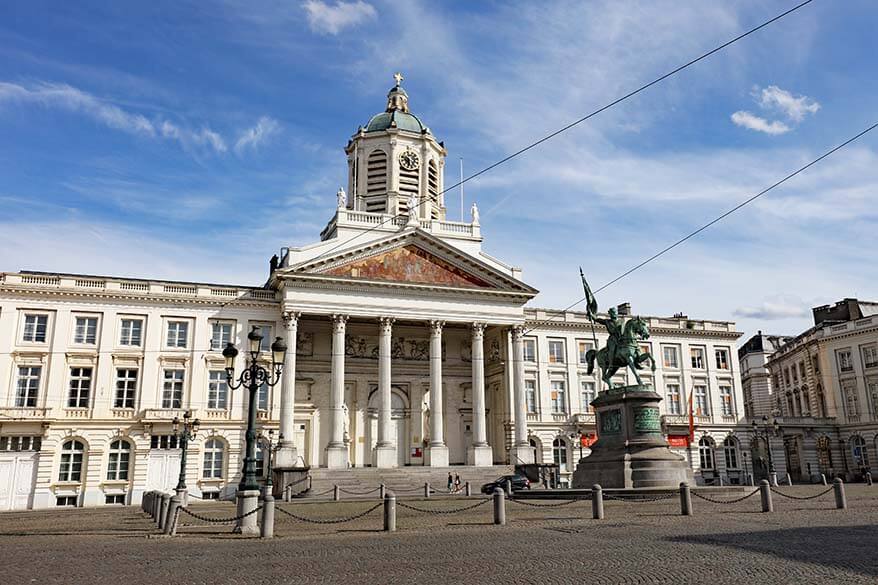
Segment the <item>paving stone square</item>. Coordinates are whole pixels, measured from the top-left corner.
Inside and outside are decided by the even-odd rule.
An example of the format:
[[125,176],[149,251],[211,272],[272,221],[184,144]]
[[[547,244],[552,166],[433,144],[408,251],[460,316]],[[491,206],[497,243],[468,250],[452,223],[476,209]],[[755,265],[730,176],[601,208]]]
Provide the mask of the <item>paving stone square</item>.
[[[761,514],[758,494],[736,504],[715,504],[696,497],[694,517],[680,517],[678,498],[649,502],[605,501],[606,519],[592,520],[590,501],[530,500],[531,505],[507,502],[508,526],[492,526],[491,502],[454,514],[430,514],[418,510],[450,511],[478,504],[481,498],[403,499],[399,501],[416,509],[398,508],[398,533],[383,533],[380,508],[354,521],[336,524],[308,523],[278,512],[274,539],[245,538],[231,534],[229,526],[210,525],[183,514],[178,537],[163,538],[145,513],[134,507],[36,511],[0,514],[0,546],[3,550],[4,584],[101,584],[179,583],[186,584],[389,583],[605,583],[795,583],[875,583],[878,579],[878,489],[853,484],[847,488],[849,509],[836,510],[832,493],[808,501],[774,495],[775,513]],[[278,504],[278,508],[308,519],[325,521],[354,516],[376,505],[374,499],[341,502],[305,501]],[[231,503],[192,503],[190,508],[202,517],[220,518],[234,516]],[[782,487],[778,491],[801,498],[822,492],[822,486]],[[728,494],[714,499],[733,499]]]

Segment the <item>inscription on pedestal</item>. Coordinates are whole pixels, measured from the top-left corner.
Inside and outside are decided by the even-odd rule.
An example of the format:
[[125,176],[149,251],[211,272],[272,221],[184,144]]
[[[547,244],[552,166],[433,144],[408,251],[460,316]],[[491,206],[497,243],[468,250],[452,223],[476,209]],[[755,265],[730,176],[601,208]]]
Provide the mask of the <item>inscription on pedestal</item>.
[[612,435],[621,433],[622,427],[622,415],[620,409],[606,410],[600,414],[600,430],[599,434],[608,435]]
[[661,421],[659,408],[648,406],[634,408],[634,430],[638,433],[661,433]]

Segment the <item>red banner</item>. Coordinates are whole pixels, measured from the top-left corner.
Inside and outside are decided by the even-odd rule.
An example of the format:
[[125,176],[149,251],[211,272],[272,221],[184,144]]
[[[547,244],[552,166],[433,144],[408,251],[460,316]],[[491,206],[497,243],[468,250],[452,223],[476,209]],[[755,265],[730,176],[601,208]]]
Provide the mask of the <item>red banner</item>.
[[590,448],[597,440],[597,436],[593,434],[584,434],[580,436],[581,446],[585,448]]
[[684,448],[689,446],[689,435],[669,435],[667,438],[668,442],[671,447],[684,447]]

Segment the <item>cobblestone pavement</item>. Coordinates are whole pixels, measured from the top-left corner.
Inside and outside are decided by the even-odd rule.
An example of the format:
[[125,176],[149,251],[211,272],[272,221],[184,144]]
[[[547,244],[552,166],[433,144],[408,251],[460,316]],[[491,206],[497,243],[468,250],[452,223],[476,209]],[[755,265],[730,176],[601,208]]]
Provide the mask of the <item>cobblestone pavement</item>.
[[[591,520],[591,504],[587,500],[557,507],[536,507],[508,501],[508,526],[492,526],[490,502],[459,514],[437,515],[399,508],[397,534],[381,533],[381,508],[353,522],[340,524],[309,524],[278,513],[275,540],[231,536],[228,527],[209,526],[185,516],[177,539],[155,537],[157,530],[139,508],[68,509],[0,514],[1,584],[253,584],[310,583],[442,584],[667,583],[817,583],[831,579],[833,583],[878,583],[878,487],[847,486],[849,509],[836,511],[832,492],[814,500],[793,500],[774,495],[775,513],[761,514],[758,494],[737,504],[715,504],[694,498],[695,517],[680,517],[677,497],[657,502],[605,502],[606,520]],[[347,502],[300,502],[278,505],[302,517],[325,520],[351,516],[374,506],[376,499]],[[400,501],[423,509],[451,510],[478,503],[477,499],[405,499]],[[192,508],[202,515],[216,518],[234,515],[230,504],[192,503]],[[778,489],[800,497],[821,492],[819,485]],[[544,505],[561,502],[532,501]]]

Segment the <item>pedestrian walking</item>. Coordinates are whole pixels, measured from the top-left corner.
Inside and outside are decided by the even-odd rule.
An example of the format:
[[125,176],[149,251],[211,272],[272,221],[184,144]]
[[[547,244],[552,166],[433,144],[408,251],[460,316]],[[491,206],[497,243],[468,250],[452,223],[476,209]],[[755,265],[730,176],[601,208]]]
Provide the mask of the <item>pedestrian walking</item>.
[[459,493],[461,489],[461,480],[459,476],[459,474],[455,474],[454,477],[454,493]]
[[454,480],[451,472],[448,473],[447,484],[447,490],[450,494],[452,492],[454,485]]

